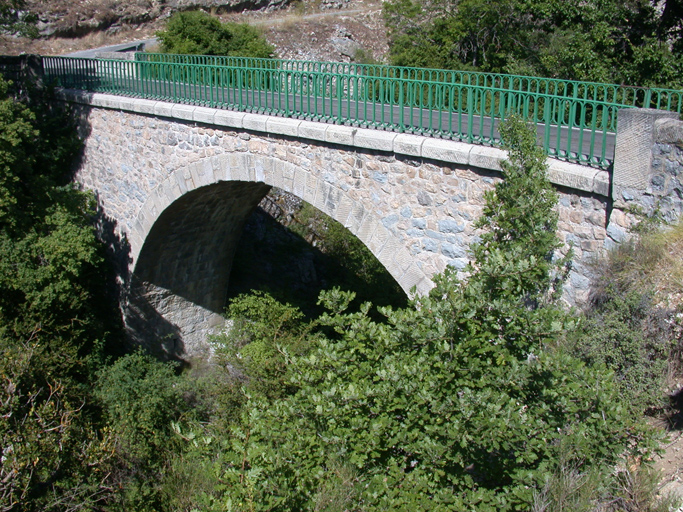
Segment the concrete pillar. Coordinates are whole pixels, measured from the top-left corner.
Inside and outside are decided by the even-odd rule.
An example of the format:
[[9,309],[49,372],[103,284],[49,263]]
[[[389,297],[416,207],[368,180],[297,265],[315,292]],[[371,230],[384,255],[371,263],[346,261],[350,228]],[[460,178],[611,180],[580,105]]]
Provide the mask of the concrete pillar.
[[654,144],[655,124],[658,120],[673,119],[678,119],[679,115],[673,112],[641,108],[619,109],[612,186],[612,197],[615,208],[626,208],[631,201],[637,202],[650,185],[652,170],[652,149]]

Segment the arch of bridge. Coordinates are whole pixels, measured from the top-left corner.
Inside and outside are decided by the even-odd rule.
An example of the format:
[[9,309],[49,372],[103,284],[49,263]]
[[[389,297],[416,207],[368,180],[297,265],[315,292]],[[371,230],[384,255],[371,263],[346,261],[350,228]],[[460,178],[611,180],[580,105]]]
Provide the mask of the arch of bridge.
[[[340,223],[363,242],[403,289],[408,294],[414,289],[419,293],[425,293],[431,286],[431,280],[416,263],[405,244],[395,233],[385,227],[378,215],[341,189],[312,174],[306,169],[271,156],[237,152],[206,157],[188,167],[183,166],[170,171],[165,179],[154,188],[141,206],[130,238],[132,267],[136,269],[144,246],[160,216],[174,203],[187,194],[227,182],[259,183],[279,188],[311,204]],[[246,199],[247,207],[240,209],[251,211],[268,190],[263,188],[264,194],[260,197],[251,195]],[[234,220],[241,225],[245,219]]]

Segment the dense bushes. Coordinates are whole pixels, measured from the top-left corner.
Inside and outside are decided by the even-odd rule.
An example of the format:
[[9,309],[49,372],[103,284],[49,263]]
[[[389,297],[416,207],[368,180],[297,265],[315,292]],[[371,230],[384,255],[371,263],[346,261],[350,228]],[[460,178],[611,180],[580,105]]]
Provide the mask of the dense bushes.
[[653,85],[679,87],[682,66],[680,12],[679,2],[672,0],[666,1],[666,9],[661,10],[648,1],[589,1],[577,3],[560,0],[508,0],[492,2],[488,0],[431,0],[427,1],[391,0],[384,4],[384,14],[390,37],[390,59],[393,64],[451,69],[474,69],[484,71],[647,86]]
[[[468,281],[457,281],[450,273],[439,278],[434,292],[404,309],[383,308],[384,322],[371,319],[369,303],[356,312],[346,312],[354,294],[333,290],[320,295],[329,312],[313,322],[287,330],[288,319],[298,317],[288,306],[275,306],[267,296],[242,297],[232,309],[237,327],[224,335],[224,381],[234,380],[236,367],[244,384],[239,416],[216,428],[212,422],[186,427],[212,443],[186,443],[186,448],[216,480],[196,495],[204,510],[219,510],[223,502],[239,510],[529,510],[537,496],[549,496],[547,485],[567,466],[606,475],[624,455],[648,456],[654,446],[651,435],[620,397],[611,373],[600,366],[591,367],[569,353],[560,341],[575,321],[554,303],[563,278],[563,260],[554,260],[556,216],[552,211],[557,198],[546,182],[543,155],[535,149],[533,133],[514,119],[503,132],[512,156],[504,167],[505,179],[489,196],[480,226],[487,230],[473,250]],[[279,364],[267,380],[259,372],[269,366],[254,366],[266,352]],[[302,344],[296,332],[317,332],[309,344]],[[243,342],[249,338],[258,343],[252,352]],[[269,387],[250,386],[251,378]]]
[[169,20],[165,30],[156,33],[161,43],[164,53],[249,57],[260,58],[272,58],[274,54],[274,47],[265,41],[256,29],[246,24],[228,23],[222,23],[217,19],[201,11],[177,12]]

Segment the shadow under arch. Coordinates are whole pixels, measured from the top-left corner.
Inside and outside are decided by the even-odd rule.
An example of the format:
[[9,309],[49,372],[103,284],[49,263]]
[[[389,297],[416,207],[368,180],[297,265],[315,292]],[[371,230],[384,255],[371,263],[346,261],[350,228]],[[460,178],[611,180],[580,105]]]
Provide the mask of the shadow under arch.
[[364,243],[408,295],[414,287],[418,293],[426,293],[433,284],[416,263],[398,235],[386,228],[371,207],[366,207],[343,190],[290,163],[271,157],[239,152],[205,158],[185,168],[176,169],[150,194],[140,210],[130,236],[132,268],[128,302],[124,312],[129,333],[134,340],[163,355],[174,358],[200,355],[207,350],[206,335],[221,322],[232,261],[245,221],[269,190],[275,186],[304,200],[339,222]]

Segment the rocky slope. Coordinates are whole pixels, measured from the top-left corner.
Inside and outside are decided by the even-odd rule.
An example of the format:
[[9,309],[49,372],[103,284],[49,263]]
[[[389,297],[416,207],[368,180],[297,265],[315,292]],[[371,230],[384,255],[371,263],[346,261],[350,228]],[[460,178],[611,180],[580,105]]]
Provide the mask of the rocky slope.
[[28,8],[38,15],[42,37],[36,40],[0,35],[0,54],[15,55],[23,52],[50,55],[57,55],[153,37],[156,31],[162,29],[167,18],[175,11],[200,7],[212,12],[224,21],[246,22],[259,27],[270,42],[275,45],[279,57],[313,60],[349,61],[353,59],[382,60],[388,49],[383,21],[381,15],[381,0],[234,0],[129,0],[125,2],[110,0],[27,0]]

